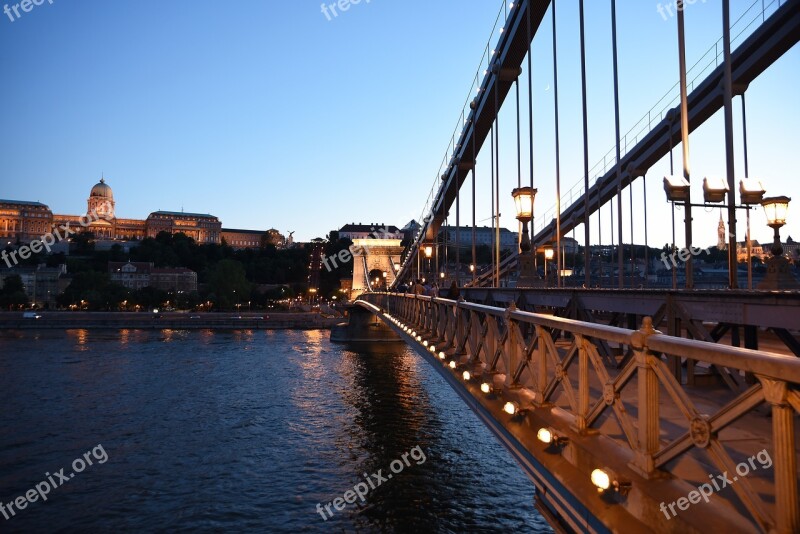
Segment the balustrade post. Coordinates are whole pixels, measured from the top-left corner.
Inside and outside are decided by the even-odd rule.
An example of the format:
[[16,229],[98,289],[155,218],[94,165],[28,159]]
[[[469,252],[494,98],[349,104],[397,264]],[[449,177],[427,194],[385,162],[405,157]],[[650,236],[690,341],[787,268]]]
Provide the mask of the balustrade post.
[[796,478],[797,468],[794,429],[794,410],[788,403],[788,388],[785,382],[759,377],[763,387],[765,399],[772,405],[773,470],[775,474],[776,510],[776,531],[784,534],[800,532],[800,502],[798,498],[798,482]]
[[511,313],[517,310],[516,304],[512,301],[506,310],[504,316],[507,332],[505,344],[502,348],[505,363],[506,387],[511,388],[516,387],[515,373],[517,369],[520,358],[520,351],[523,350],[517,340],[516,332],[512,325]]
[[467,341],[466,337],[467,327],[467,322],[469,319],[469,315],[462,312],[460,308],[461,303],[465,302],[463,296],[460,296],[456,305],[454,308],[455,320],[455,354],[460,355],[464,354]]
[[584,433],[588,430],[587,419],[590,400],[589,365],[590,367],[588,351],[586,347],[586,341],[583,335],[576,333],[576,342],[579,352],[579,368],[578,391],[578,408],[577,413],[576,430],[580,433]]
[[654,457],[660,446],[659,438],[660,424],[659,399],[659,381],[654,368],[658,363],[656,358],[650,351],[647,345],[648,337],[662,333],[653,328],[653,322],[651,317],[645,317],[640,329],[631,335],[631,344],[638,369],[638,443],[636,444],[635,457],[631,467],[643,476],[648,478],[656,471]]
[[537,374],[536,380],[537,390],[537,401],[544,404],[544,397],[548,383],[547,368],[547,346],[544,342],[544,334],[543,330],[539,325],[535,325],[534,334],[532,342],[537,344],[535,353]]

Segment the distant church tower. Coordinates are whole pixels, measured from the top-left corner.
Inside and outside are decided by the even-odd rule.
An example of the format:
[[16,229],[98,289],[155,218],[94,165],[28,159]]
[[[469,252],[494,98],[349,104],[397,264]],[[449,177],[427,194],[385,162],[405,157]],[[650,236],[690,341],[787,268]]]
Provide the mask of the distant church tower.
[[727,246],[726,241],[726,233],[727,235],[725,224],[722,217],[722,213],[720,210],[720,217],[718,227],[718,241],[717,248],[720,250],[726,250]]

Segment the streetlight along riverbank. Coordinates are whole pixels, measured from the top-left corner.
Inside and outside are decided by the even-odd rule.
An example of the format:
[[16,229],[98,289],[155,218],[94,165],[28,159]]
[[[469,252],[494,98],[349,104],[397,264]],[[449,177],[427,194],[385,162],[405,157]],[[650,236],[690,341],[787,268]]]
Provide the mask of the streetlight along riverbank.
[[23,312],[0,312],[0,328],[7,329],[139,329],[231,330],[254,329],[266,330],[271,329],[329,329],[342,320],[341,317],[329,316],[318,313],[273,313],[267,314],[191,313],[159,313],[93,312],[45,312],[40,313],[38,318],[23,317]]

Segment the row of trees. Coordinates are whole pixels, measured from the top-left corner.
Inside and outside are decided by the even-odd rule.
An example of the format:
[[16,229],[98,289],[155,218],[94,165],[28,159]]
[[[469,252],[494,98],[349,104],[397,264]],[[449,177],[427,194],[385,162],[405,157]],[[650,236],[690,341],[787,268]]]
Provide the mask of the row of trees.
[[[256,307],[268,305],[307,292],[309,281],[310,245],[278,250],[274,245],[265,243],[258,249],[236,250],[225,244],[199,244],[184,234],[170,234],[162,231],[157,237],[144,239],[128,252],[116,244],[107,251],[95,250],[93,236],[89,233],[82,233],[73,239],[70,256],[59,254],[47,255],[43,253],[31,257],[21,264],[32,266],[44,263],[52,267],[65,263],[73,281],[56,301],[62,307],[75,306],[97,310],[139,306],[143,308],[161,307],[167,301],[177,308],[193,308],[210,301],[213,307],[219,309],[233,309],[238,305]],[[149,287],[134,291],[112,282],[108,272],[108,262],[125,262],[152,262],[156,268],[185,267],[198,273],[199,292],[191,294],[171,294]],[[352,277],[352,261],[328,272],[323,266],[319,279],[318,296],[327,297],[339,295],[340,277]],[[0,305],[4,307],[23,305],[28,302],[21,282],[12,278],[6,278],[5,287],[0,291]],[[353,244],[349,239],[339,239],[337,232],[332,232],[324,246],[324,255],[334,255]],[[264,292],[263,285],[279,286]]]

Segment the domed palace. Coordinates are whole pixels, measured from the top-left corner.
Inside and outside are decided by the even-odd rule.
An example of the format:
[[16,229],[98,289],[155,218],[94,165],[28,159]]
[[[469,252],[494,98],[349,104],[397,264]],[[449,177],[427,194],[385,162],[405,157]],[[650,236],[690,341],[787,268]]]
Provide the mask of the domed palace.
[[103,178],[91,188],[87,201],[86,213],[82,215],[68,215],[54,214],[47,205],[37,202],[0,199],[0,247],[22,243],[27,244],[51,232],[64,237],[64,227],[76,232],[89,231],[100,241],[133,241],[156,236],[159,232],[184,233],[199,243],[214,244],[226,243],[235,248],[258,248],[268,243],[280,246],[285,245],[285,240],[266,231],[223,229],[219,218],[209,214],[162,211],[152,212],[145,220],[117,218],[116,213],[116,204],[111,186]]

